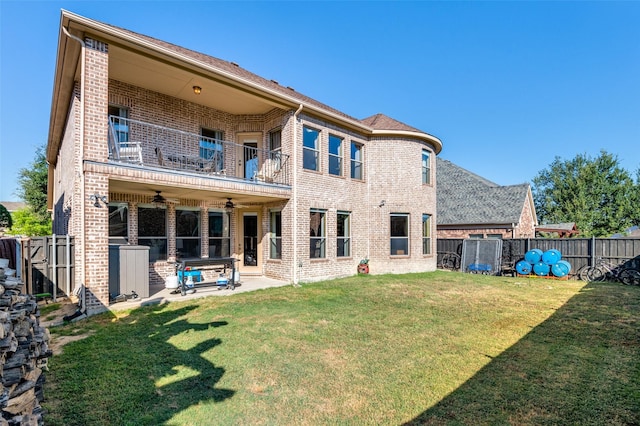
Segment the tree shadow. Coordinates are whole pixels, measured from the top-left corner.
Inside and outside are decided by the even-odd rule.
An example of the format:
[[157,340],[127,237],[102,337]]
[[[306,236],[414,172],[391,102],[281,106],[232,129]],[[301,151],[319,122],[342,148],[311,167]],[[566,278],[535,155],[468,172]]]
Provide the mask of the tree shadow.
[[203,356],[205,352],[214,351],[222,342],[216,335],[215,329],[227,325],[227,321],[204,323],[191,323],[186,316],[196,307],[188,306],[175,310],[167,309],[167,305],[157,305],[134,310],[126,317],[115,320],[112,314],[105,313],[98,327],[89,338],[66,345],[62,354],[51,359],[47,378],[52,387],[45,385],[46,424],[82,425],[103,424],[117,424],[156,425],[165,423],[182,410],[201,403],[220,402],[232,397],[236,391],[216,386],[225,372],[224,368]]
[[410,425],[475,424],[640,424],[640,309],[640,288],[605,283],[587,285],[548,319],[534,328],[522,339],[502,353],[442,400],[405,424]]

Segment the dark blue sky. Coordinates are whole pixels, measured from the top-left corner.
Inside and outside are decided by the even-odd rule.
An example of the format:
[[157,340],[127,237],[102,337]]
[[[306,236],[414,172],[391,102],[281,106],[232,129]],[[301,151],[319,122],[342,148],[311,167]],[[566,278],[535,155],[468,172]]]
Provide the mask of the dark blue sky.
[[529,182],[557,156],[567,160],[583,153],[596,157],[602,149],[618,156],[622,166],[634,175],[640,163],[640,2],[507,2],[322,2],[110,1],[0,1],[0,200],[15,200],[17,171],[33,161],[35,148],[47,142],[60,9],[65,9],[89,18],[125,28],[240,64],[245,69],[289,87],[360,119],[380,112],[441,138],[444,148],[440,156],[501,185]]

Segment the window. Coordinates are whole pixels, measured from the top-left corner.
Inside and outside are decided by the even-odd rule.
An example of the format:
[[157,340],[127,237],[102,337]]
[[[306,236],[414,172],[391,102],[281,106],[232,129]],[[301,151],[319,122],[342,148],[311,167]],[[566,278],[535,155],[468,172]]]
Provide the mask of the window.
[[428,150],[424,149],[422,151],[422,183],[425,184],[430,184],[430,155]]
[[213,130],[202,128],[201,133],[202,138],[199,143],[199,157],[205,160],[211,161],[213,170],[218,171],[224,170],[224,146],[223,142],[224,138],[224,133],[219,130]]
[[177,256],[182,258],[193,257],[201,257],[200,218],[200,211],[182,208],[176,209],[176,246]]
[[281,150],[282,152],[281,143],[281,129],[277,129],[269,132],[269,142],[270,158],[273,162],[273,171],[279,170],[281,167]]
[[352,141],[351,144],[351,178],[361,180],[363,179],[363,170],[362,145]]
[[343,139],[333,135],[329,135],[329,165],[329,173],[333,175],[342,176],[342,159],[343,155],[342,150],[342,145]]
[[469,238],[472,239],[482,239],[484,238],[484,234],[469,234]]
[[350,212],[338,211],[337,214],[337,257],[348,257],[351,255],[350,250]]
[[487,234],[487,238],[490,239],[503,239],[503,235],[501,234]]
[[114,242],[118,241],[128,242],[128,205],[124,203],[109,203],[109,240]]
[[303,168],[309,170],[319,171],[319,131],[304,126],[303,131]]
[[282,236],[281,231],[282,227],[281,220],[281,211],[270,211],[270,259],[282,259]]
[[149,261],[152,262],[159,260],[167,260],[167,237],[166,214],[166,208],[144,207],[138,206],[138,241],[139,245],[150,246],[149,257]]
[[422,221],[423,243],[423,255],[427,255],[431,254],[431,215],[427,214],[422,214]]
[[326,210],[310,209],[310,259],[319,258],[326,258]]
[[209,258],[220,257],[230,257],[230,228],[229,213],[218,211],[208,211],[209,241]]
[[127,118],[128,118],[129,112],[127,108],[112,105],[108,107],[108,113],[110,121],[113,125],[112,130],[115,134],[115,138],[117,142],[129,142],[129,130]]
[[390,255],[409,255],[409,214],[399,213],[392,213],[390,216]]

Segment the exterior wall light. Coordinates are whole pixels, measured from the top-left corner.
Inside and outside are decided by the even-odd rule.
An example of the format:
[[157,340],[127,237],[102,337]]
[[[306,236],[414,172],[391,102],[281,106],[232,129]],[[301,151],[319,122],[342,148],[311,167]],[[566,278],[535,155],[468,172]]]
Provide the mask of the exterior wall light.
[[107,197],[103,195],[101,197],[99,194],[95,193],[95,194],[89,196],[89,200],[92,201],[95,207],[100,207],[100,201],[106,205],[107,203]]
[[193,86],[193,90],[196,95],[199,95],[201,93],[202,89],[200,86]]

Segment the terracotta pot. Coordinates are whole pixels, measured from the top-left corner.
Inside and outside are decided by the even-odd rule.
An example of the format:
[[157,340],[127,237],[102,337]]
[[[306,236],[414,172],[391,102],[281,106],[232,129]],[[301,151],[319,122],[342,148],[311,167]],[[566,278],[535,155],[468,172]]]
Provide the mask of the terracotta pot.
[[359,264],[358,267],[358,273],[361,274],[368,274],[369,272],[369,268],[368,264]]

